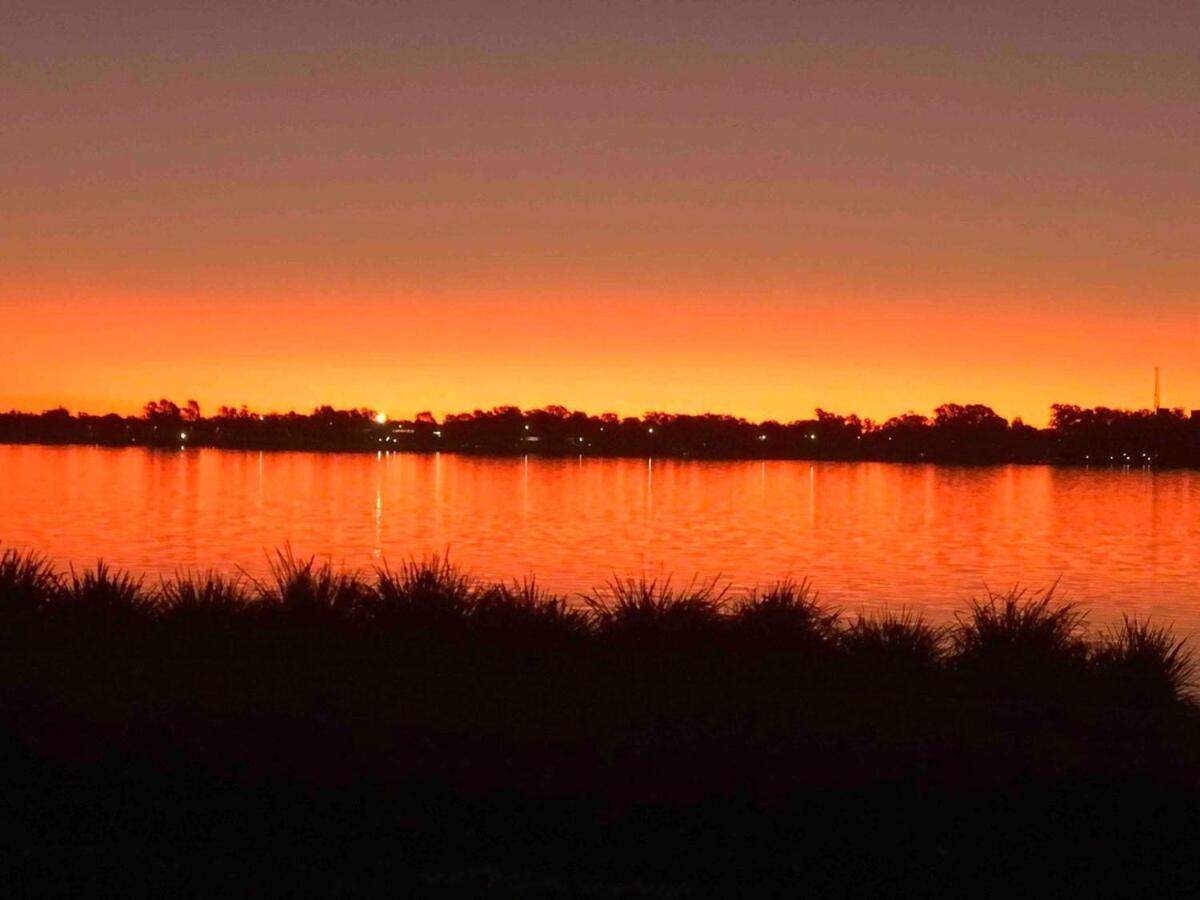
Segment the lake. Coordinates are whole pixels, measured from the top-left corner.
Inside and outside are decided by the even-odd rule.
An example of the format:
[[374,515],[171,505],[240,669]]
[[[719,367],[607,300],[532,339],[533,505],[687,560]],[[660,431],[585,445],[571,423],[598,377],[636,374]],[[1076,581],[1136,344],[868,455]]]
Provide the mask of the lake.
[[492,580],[536,576],[545,587],[564,592],[584,591],[617,575],[723,578],[737,591],[789,576],[810,579],[822,596],[849,611],[908,606],[945,621],[970,597],[1019,584],[1038,590],[1059,581],[1062,596],[1086,604],[1095,623],[1118,620],[1122,613],[1153,616],[1188,633],[1200,629],[1200,472],[1004,466],[982,468],[866,463],[740,462],[616,459],[477,458],[450,455],[269,453],[192,449],[175,451],[86,447],[0,446],[0,543],[41,550],[62,565],[89,565],[99,558],[154,578],[180,567],[265,572],[270,551],[289,542],[297,554],[317,554],[352,568],[444,551],[469,571]]

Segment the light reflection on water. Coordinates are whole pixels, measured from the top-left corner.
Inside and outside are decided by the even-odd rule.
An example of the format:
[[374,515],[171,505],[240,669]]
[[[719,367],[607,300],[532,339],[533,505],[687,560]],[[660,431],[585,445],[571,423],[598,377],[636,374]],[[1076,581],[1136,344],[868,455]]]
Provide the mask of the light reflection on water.
[[724,462],[462,457],[450,455],[367,455],[0,446],[0,542],[47,551],[61,563],[90,564],[98,557],[155,577],[177,567],[265,570],[267,551],[289,542],[298,554],[318,554],[355,568],[448,549],[454,560],[482,577],[507,579],[533,575],[548,589],[580,592],[619,575],[725,577],[739,590],[789,575],[810,578],[824,597],[852,611],[909,605],[943,620],[986,585],[1045,587],[1060,579],[1064,596],[1085,604],[1096,622],[1113,621],[1123,612],[1173,621],[1185,632],[1200,628],[1200,472],[787,462]]

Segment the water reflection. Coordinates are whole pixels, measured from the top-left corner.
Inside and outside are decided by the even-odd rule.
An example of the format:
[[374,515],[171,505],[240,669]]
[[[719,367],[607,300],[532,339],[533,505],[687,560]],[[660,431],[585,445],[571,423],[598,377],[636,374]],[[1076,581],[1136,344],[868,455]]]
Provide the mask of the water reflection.
[[61,563],[89,564],[98,556],[145,573],[167,572],[178,566],[265,569],[266,551],[290,541],[296,552],[326,555],[340,563],[356,567],[449,549],[456,560],[484,577],[511,578],[534,574],[549,588],[578,592],[619,574],[724,576],[740,588],[790,575],[810,577],[824,596],[852,610],[912,604],[943,618],[983,586],[1048,585],[1061,578],[1064,591],[1110,621],[1125,612],[1162,617],[1190,630],[1200,624],[1200,475],[1191,472],[1025,467],[969,468],[903,465],[784,462],[706,462],[522,458],[496,459],[394,454],[356,455],[0,446],[0,541],[52,552]]

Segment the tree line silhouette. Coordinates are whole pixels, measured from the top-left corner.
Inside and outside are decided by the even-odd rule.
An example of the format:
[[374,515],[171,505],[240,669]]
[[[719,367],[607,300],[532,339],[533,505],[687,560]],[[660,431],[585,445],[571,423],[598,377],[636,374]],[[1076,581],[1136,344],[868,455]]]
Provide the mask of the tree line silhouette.
[[953,462],[969,463],[1048,462],[1091,465],[1200,465],[1200,415],[1179,410],[1125,410],[1054,403],[1049,427],[1036,428],[1017,418],[1010,422],[983,404],[942,404],[929,416],[908,412],[882,422],[818,409],[812,419],[754,422],[728,415],[649,412],[640,417],[622,417],[612,413],[593,415],[556,405],[527,411],[511,405],[437,417],[425,411],[410,419],[389,419],[368,408],[340,409],[322,405],[306,415],[295,412],[262,414],[224,405],[207,418],[193,399],[181,405],[163,398],[146,404],[140,416],[73,414],[62,407],[38,414],[13,411],[0,415],[0,443],[75,443],[128,446],[365,451],[391,451],[701,458],[773,458]]

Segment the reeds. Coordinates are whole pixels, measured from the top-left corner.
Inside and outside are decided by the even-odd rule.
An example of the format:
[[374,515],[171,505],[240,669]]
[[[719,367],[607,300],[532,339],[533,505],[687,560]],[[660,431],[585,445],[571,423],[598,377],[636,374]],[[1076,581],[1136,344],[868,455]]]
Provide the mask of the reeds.
[[49,559],[33,551],[23,552],[8,547],[0,556],[0,640],[19,640],[37,625],[51,599],[59,592],[60,580]]
[[313,557],[297,559],[288,545],[269,560],[269,579],[254,582],[259,601],[267,611],[292,624],[315,626],[334,626],[356,619],[362,607],[370,602],[371,592],[357,574],[339,571],[329,561],[319,562]]
[[77,650],[103,654],[114,648],[128,649],[145,647],[156,620],[156,604],[154,596],[144,589],[142,580],[120,570],[114,570],[101,559],[94,568],[78,572],[72,568],[49,597],[46,606],[49,621],[54,631]]
[[1188,690],[1194,686],[1195,660],[1183,641],[1175,638],[1167,628],[1125,616],[1120,626],[1107,628],[1092,655],[1092,666],[1106,693],[1128,703],[1152,706],[1172,706],[1186,701]]
[[474,580],[451,564],[447,558],[434,555],[420,560],[409,560],[394,570],[386,564],[376,570],[373,589],[363,608],[367,621],[374,630],[454,638],[463,635],[482,589]]
[[637,578],[613,578],[607,585],[581,597],[590,614],[592,630],[602,645],[633,654],[648,655],[709,653],[720,648],[727,633],[728,618],[724,613],[727,590],[716,581],[694,581],[681,588],[674,587],[669,577],[660,581],[643,577]]
[[7,652],[85,649],[90,654],[154,653],[192,657],[272,654],[311,659],[352,657],[385,665],[504,665],[589,660],[638,678],[648,677],[647,660],[658,678],[675,678],[684,691],[698,672],[716,673],[735,686],[740,680],[781,696],[796,689],[862,693],[963,695],[1010,704],[1111,704],[1152,708],[1189,706],[1194,661],[1187,647],[1164,627],[1130,619],[1097,635],[1089,635],[1083,613],[1070,603],[1057,603],[1054,591],[989,593],[946,626],[935,626],[909,610],[848,618],[820,601],[808,581],[787,580],[736,599],[717,580],[674,586],[670,580],[619,578],[574,602],[541,589],[534,581],[484,584],[439,556],[381,567],[368,576],[310,558],[298,558],[287,547],[272,556],[267,579],[181,572],[152,585],[99,561],[94,568],[58,574],[43,555],[9,549],[0,554],[0,639]]
[[251,601],[245,581],[242,577],[229,577],[213,571],[197,574],[181,571],[172,578],[163,580],[159,586],[157,596],[157,615],[159,629],[167,646],[195,655],[225,656],[237,652],[256,629],[252,614],[262,609]]
[[886,611],[874,616],[860,616],[837,634],[847,677],[875,685],[879,691],[933,690],[944,681],[949,657],[948,636],[950,629],[932,625],[910,610],[895,612]]
[[186,571],[180,571],[171,579],[167,579],[162,582],[158,592],[161,616],[165,619],[177,619],[188,624],[193,624],[207,620],[228,620],[235,619],[246,613],[250,605],[243,579],[236,577],[230,577],[211,571],[197,575]]
[[840,611],[824,605],[807,580],[796,581],[788,578],[763,590],[756,589],[734,605],[732,619],[742,637],[755,648],[791,651],[813,650],[832,646],[836,641],[840,624]]
[[1036,700],[1061,701],[1087,693],[1092,686],[1088,678],[1090,649],[1084,635],[1085,616],[1074,604],[1055,604],[1055,587],[1044,592],[1031,594],[1025,589],[1014,588],[1006,593],[989,591],[985,600],[972,599],[967,615],[958,615],[955,627],[950,630],[951,652],[949,660],[961,682],[976,691],[991,695],[1013,697],[1025,702]]
[[548,651],[576,649],[592,635],[592,623],[586,611],[570,604],[566,599],[545,591],[531,579],[526,581],[495,585],[478,592],[471,607],[469,624],[471,629],[481,638],[507,650],[539,655]]

